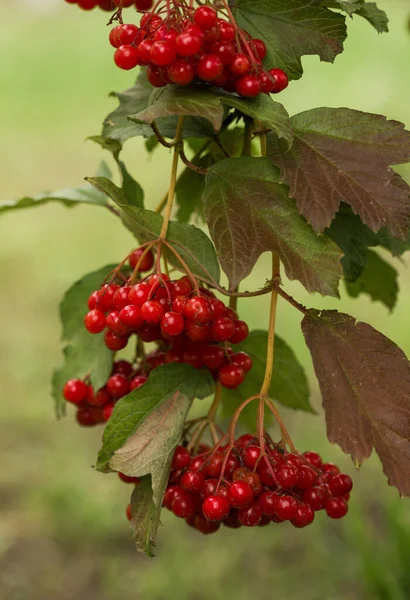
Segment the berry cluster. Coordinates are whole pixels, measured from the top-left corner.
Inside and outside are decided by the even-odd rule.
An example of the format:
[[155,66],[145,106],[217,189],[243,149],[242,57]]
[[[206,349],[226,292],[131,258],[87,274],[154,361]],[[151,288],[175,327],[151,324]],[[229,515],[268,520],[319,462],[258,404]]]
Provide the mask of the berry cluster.
[[90,427],[100,423],[106,423],[111,416],[115,403],[133,390],[138,389],[146,382],[149,371],[158,366],[158,362],[163,357],[158,357],[156,352],[147,357],[146,361],[135,369],[131,363],[125,360],[116,361],[113,366],[111,376],[103,387],[95,391],[87,380],[73,379],[68,381],[63,388],[63,394],[66,401],[75,405],[77,409],[76,420],[81,426]]
[[83,10],[88,11],[98,7],[106,12],[110,12],[118,8],[127,8],[133,6],[140,12],[147,11],[151,9],[153,5],[153,0],[65,0],[67,3],[76,4]]
[[147,66],[147,78],[154,87],[161,87],[171,84],[186,86],[195,81],[208,83],[244,97],[255,97],[262,93],[278,93],[288,86],[288,77],[279,67],[266,71],[262,64],[267,52],[264,42],[259,39],[254,39],[245,31],[240,29],[237,25],[218,16],[217,10],[209,6],[201,6],[194,10],[187,7],[182,12],[176,2],[173,9],[166,8],[166,17],[161,16],[160,11],[146,13],[141,17],[140,28],[132,24],[121,24],[111,30],[109,38],[112,46],[116,48],[114,59],[117,67],[128,70],[140,66]]
[[[186,275],[172,282],[167,275],[154,273],[135,285],[104,284],[99,290],[92,293],[88,301],[89,311],[86,315],[84,321],[86,329],[93,334],[104,332],[104,341],[109,350],[116,351],[126,348],[131,334],[136,334],[142,342],[158,342],[165,351],[163,363],[182,362],[190,364],[197,368],[207,368],[224,387],[234,389],[243,382],[246,374],[252,367],[252,360],[245,352],[234,352],[229,344],[236,344],[245,340],[249,332],[247,324],[238,318],[237,314],[207,289],[200,287],[194,288],[193,283]],[[155,262],[151,251],[143,257],[143,249],[138,249],[129,256],[130,266],[140,272],[150,270]]]
[[246,434],[237,439],[233,449],[222,447],[212,450],[205,446],[201,446],[197,455],[192,455],[184,446],[178,446],[174,454],[168,486],[164,498],[163,505],[177,516],[186,520],[188,524],[205,534],[216,532],[222,523],[231,528],[262,526],[289,520],[298,529],[313,523],[316,511],[324,510],[331,519],[339,519],[347,514],[352,481],[348,475],[342,474],[335,464],[323,463],[319,455],[313,452],[306,452],[302,455],[286,452],[278,445],[271,443],[266,444],[266,454],[262,455],[261,446],[254,436]]

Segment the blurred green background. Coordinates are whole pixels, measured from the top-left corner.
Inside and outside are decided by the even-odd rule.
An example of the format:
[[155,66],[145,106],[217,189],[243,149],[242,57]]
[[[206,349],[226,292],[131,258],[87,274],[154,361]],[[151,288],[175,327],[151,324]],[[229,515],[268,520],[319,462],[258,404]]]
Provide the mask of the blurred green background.
[[[55,423],[49,384],[52,369],[60,362],[58,302],[66,288],[84,273],[122,258],[135,243],[114,217],[98,208],[67,209],[49,205],[38,209],[5,214],[0,220],[1,329],[0,342],[0,445],[3,466],[0,470],[0,597],[9,600],[111,600],[169,600],[269,599],[284,600],[405,600],[410,598],[410,501],[399,499],[396,489],[389,488],[375,456],[356,473],[350,460],[327,442],[317,387],[300,331],[298,315],[282,301],[279,306],[278,333],[286,337],[309,372],[314,403],[320,414],[315,416],[284,412],[298,448],[322,451],[326,459],[338,462],[354,477],[355,487],[349,517],[338,523],[319,516],[313,526],[299,531],[286,524],[253,530],[224,530],[215,536],[203,537],[167,514],[160,530],[155,561],[135,553],[124,514],[130,490],[116,480],[91,471],[101,430],[81,430],[69,419]],[[105,27],[106,15],[95,11],[87,14],[58,0],[0,2],[1,21],[0,106],[2,139],[0,169],[3,199],[80,184],[83,177],[94,173],[101,159],[110,157],[84,138],[99,133],[102,119],[114,105],[107,92],[127,88],[135,76],[115,69]],[[313,57],[304,59],[305,77],[292,85],[279,98],[291,114],[317,106],[344,106],[383,114],[410,124],[409,33],[407,29],[410,8],[408,0],[378,2],[391,16],[390,34],[379,36],[364,20],[350,20],[345,52],[332,67]],[[408,306],[410,279],[405,261],[395,261],[401,275],[400,301],[393,315],[365,298],[355,302],[342,295],[342,302],[308,296],[297,282],[287,285],[290,292],[309,306],[339,308],[373,324],[410,353]],[[125,154],[130,169],[146,189],[148,202],[155,205],[165,190],[169,161],[167,150],[157,150],[151,158],[146,158],[141,140],[128,141]],[[243,302],[239,310],[256,327],[266,327],[265,299]],[[270,267],[263,256],[248,284],[253,288],[261,285]],[[410,181],[410,170],[400,170]]]

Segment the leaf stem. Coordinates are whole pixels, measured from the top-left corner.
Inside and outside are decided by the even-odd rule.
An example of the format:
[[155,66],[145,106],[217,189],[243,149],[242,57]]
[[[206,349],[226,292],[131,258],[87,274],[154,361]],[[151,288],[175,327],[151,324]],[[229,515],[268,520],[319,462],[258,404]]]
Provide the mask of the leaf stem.
[[[275,330],[276,324],[277,304],[278,294],[277,290],[274,287],[271,292],[271,298],[269,318],[268,340],[265,375],[260,394],[261,398],[262,399],[268,396],[273,373],[274,355]],[[280,262],[277,253],[272,253],[272,281],[280,277]]]
[[171,215],[175,193],[175,190],[177,178],[178,165],[180,153],[180,143],[182,140],[184,117],[180,116],[178,119],[176,134],[176,142],[172,165],[170,182],[165,210],[163,223],[160,234],[160,239],[165,239]]

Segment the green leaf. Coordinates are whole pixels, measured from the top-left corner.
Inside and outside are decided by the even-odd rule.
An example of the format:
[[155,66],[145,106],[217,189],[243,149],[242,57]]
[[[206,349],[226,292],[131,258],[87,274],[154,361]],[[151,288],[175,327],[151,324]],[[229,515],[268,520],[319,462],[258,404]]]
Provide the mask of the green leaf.
[[388,32],[388,19],[386,13],[377,7],[376,3],[372,2],[367,2],[364,0],[327,0],[326,5],[331,8],[339,8],[345,12],[350,16],[356,15],[361,16],[367,20],[379,33]]
[[98,389],[106,383],[112,368],[112,353],[105,345],[100,335],[92,335],[84,328],[84,317],[87,312],[87,300],[91,293],[100,287],[107,275],[117,266],[110,265],[87,275],[73,285],[66,293],[60,305],[60,316],[63,329],[62,334],[64,361],[63,365],[54,372],[52,382],[53,395],[55,399],[57,416],[65,414],[65,402],[62,392],[64,385],[69,379],[78,378],[82,379],[89,374],[93,388]]
[[266,64],[283,69],[291,79],[300,78],[303,72],[301,61],[302,55],[312,55],[317,54],[322,61],[333,62],[336,56],[343,51],[343,43],[346,37],[346,31],[345,18],[323,6],[321,2],[314,0],[237,0],[234,14],[240,27],[249,32],[252,37],[263,39],[267,47]]
[[244,99],[229,93],[219,92],[218,95],[222,103],[238,110],[242,113],[258,121],[262,127],[273,130],[279,138],[283,139],[288,146],[292,145],[293,138],[293,134],[288,113],[280,103],[276,102],[267,94],[261,94],[257,97],[252,99]]
[[210,122],[215,130],[220,130],[224,116],[224,110],[220,101],[204,87],[176,87],[166,86],[166,87],[154,90],[149,100],[148,106],[137,113],[132,114],[130,117],[133,121],[139,121],[150,124],[155,120],[162,117],[172,117],[185,115],[205,119]]
[[289,278],[301,281],[308,291],[316,291],[325,294],[337,296],[338,282],[342,274],[341,259],[342,253],[333,241],[326,237],[318,237],[299,214],[294,203],[288,196],[288,188],[279,182],[279,172],[264,158],[241,157],[220,161],[211,168],[206,179],[206,186],[204,194],[205,218],[218,253],[221,265],[228,277],[232,289],[251,272],[257,260],[262,253],[269,251],[278,253]]
[[[192,225],[170,221],[167,234],[167,240],[172,244],[191,270],[193,274],[200,278],[210,279],[209,277],[218,282],[220,277],[220,270],[214,247],[206,234],[198,228]],[[140,243],[152,241],[158,238],[162,227],[163,217],[155,212],[138,208],[124,203],[124,196],[122,190],[109,180],[104,178],[93,178],[87,180],[98,189],[105,191],[120,208],[124,214],[123,220],[126,225],[134,234]],[[180,269],[181,264],[171,251],[167,251],[167,256],[171,264]]]
[[214,385],[211,374],[204,370],[196,370],[191,365],[174,363],[161,366],[152,371],[147,382],[140,388],[132,392],[117,403],[113,413],[105,428],[103,438],[103,444],[98,456],[97,468],[103,471],[107,469],[112,456],[116,451],[123,447],[128,439],[140,428],[151,413],[157,409],[160,405],[176,395],[191,399],[198,398],[204,398],[212,394]]
[[[134,487],[131,500],[131,509],[132,519],[131,524],[133,533],[133,537],[138,551],[145,552],[148,556],[153,557],[153,549],[155,545],[156,534],[160,523],[161,506],[156,506],[152,499],[153,494],[151,480],[151,476],[147,476],[142,479],[140,483]],[[162,485],[164,492],[168,481],[164,479]]]
[[127,204],[141,208],[145,207],[144,206],[144,192],[142,188],[139,183],[135,181],[126,168],[124,162],[118,160],[118,165],[120,169],[122,176],[122,189],[125,195],[126,201],[127,199]]
[[302,323],[302,329],[311,354],[322,394],[326,416],[328,437],[331,443],[337,443],[358,465],[371,454],[373,448],[377,451],[390,484],[398,488],[401,495],[410,497],[410,363],[397,345],[366,323],[356,323],[354,317],[334,311],[309,311]]
[[[273,377],[269,392],[270,397],[274,400],[289,408],[301,410],[311,413],[315,412],[310,403],[310,396],[308,382],[303,368],[298,361],[291,349],[281,337],[275,335],[275,353]],[[267,331],[252,331],[245,341],[235,347],[235,351],[243,351],[250,355],[253,361],[252,370],[247,374],[244,382],[234,390],[223,389],[222,396],[223,413],[225,417],[231,417],[240,404],[246,399],[259,393],[264,378],[268,338]],[[252,432],[255,428],[257,403],[250,403],[244,410],[241,416],[241,420]]]
[[[177,182],[176,189],[176,201],[178,205],[178,210],[176,216],[180,223],[188,223],[192,217],[197,215],[203,221],[203,206],[202,197],[205,186],[205,177],[189,168],[186,168],[182,173]],[[203,168],[207,168],[211,165],[210,155],[207,155],[193,162],[198,166]]]
[[359,278],[354,283],[350,282],[346,282],[346,288],[349,295],[354,298],[358,297],[362,293],[369,295],[373,301],[381,301],[391,312],[396,305],[398,294],[398,273],[392,266],[381,258],[377,253],[367,250],[367,264]]
[[312,225],[315,231],[320,232],[330,226],[342,200],[350,205],[355,213],[374,231],[386,226],[395,237],[406,239],[410,224],[409,188],[402,178],[391,169],[390,165],[402,164],[410,161],[410,132],[406,131],[403,124],[395,121],[387,121],[385,117],[348,109],[319,108],[304,112],[292,117],[291,121],[295,134],[294,144],[288,152],[273,134],[268,135],[268,155],[274,164],[280,168],[282,178],[290,187],[290,196],[296,199],[298,209]]
[[87,204],[105,207],[107,206],[107,199],[105,195],[88,184],[79,187],[63,189],[55,192],[49,192],[30,197],[25,197],[18,199],[6,201],[0,204],[0,213],[18,209],[29,208],[40,206],[49,202],[59,202],[68,207],[72,207],[81,204]]

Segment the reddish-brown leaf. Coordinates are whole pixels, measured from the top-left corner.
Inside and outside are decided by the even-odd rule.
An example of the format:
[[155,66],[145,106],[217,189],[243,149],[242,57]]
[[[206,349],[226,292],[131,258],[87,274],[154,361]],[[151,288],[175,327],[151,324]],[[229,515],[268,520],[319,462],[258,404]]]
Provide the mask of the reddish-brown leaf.
[[410,225],[410,189],[400,176],[391,170],[390,166],[410,162],[410,134],[401,123],[387,120],[382,116],[348,109],[319,108],[298,114],[290,119],[296,135],[291,151],[285,152],[277,138],[272,133],[269,137],[268,155],[274,164],[279,166],[283,180],[290,185],[290,196],[296,199],[299,211],[303,214],[317,232],[321,232],[330,225],[342,200],[351,205],[355,213],[375,232],[385,225],[396,237],[405,238]]
[[337,444],[356,461],[360,463],[371,454],[373,448],[377,451],[390,484],[396,486],[402,495],[410,497],[410,363],[398,346],[368,324],[355,322],[354,317],[334,311],[311,311],[302,321],[302,329],[311,354],[323,397],[323,404],[326,414],[328,436],[330,441]]

